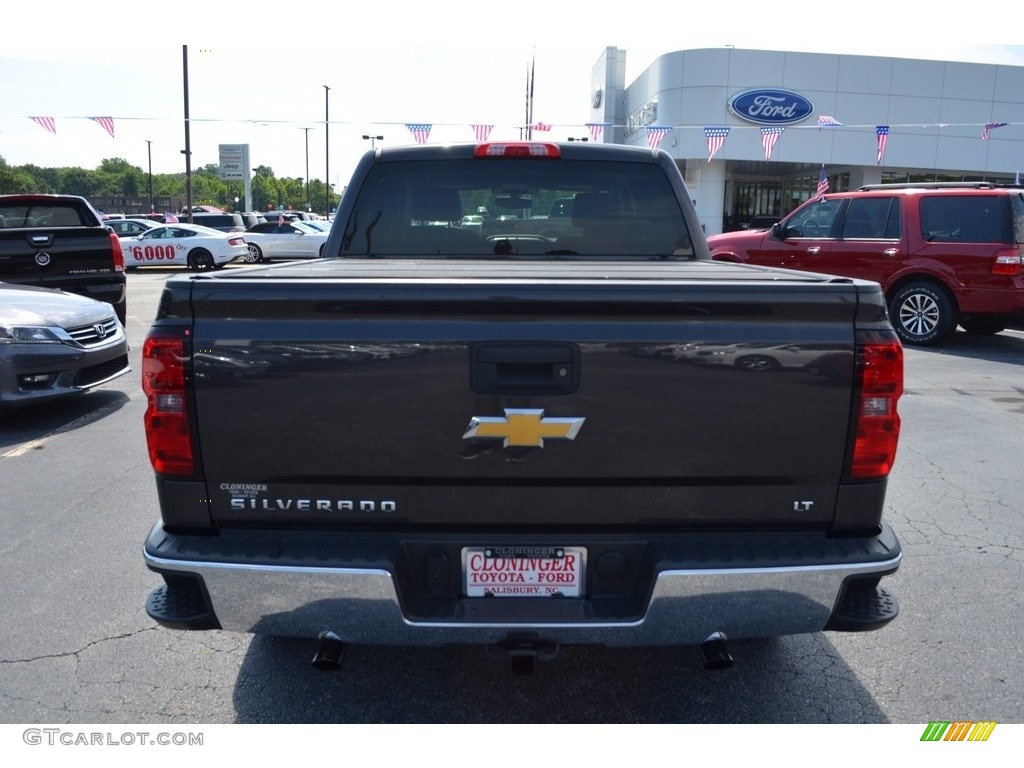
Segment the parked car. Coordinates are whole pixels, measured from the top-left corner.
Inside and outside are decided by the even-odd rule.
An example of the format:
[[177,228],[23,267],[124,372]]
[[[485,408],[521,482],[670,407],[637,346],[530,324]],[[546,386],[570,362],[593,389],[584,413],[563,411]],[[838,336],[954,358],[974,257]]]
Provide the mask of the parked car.
[[237,259],[245,258],[247,252],[245,239],[237,233],[225,233],[199,225],[180,223],[156,226],[136,237],[122,239],[125,267],[129,269],[144,266],[184,265],[196,271],[218,268]]
[[151,229],[160,226],[158,222],[147,219],[139,219],[127,218],[125,219],[111,219],[104,222],[106,226],[113,230],[120,238],[129,237],[136,237]]
[[295,220],[281,223],[277,221],[263,223],[250,228],[244,234],[248,251],[244,259],[248,263],[257,263],[280,258],[298,258],[303,259],[318,258],[322,255],[329,232],[318,230],[301,221]]
[[[191,224],[203,226],[225,232],[244,232],[248,226],[240,213],[213,213],[193,212]],[[188,212],[178,214],[177,218],[179,222],[188,223]]]
[[959,325],[971,334],[992,334],[1024,321],[1024,273],[1022,269],[1022,244],[1024,240],[1024,190],[981,182],[868,185],[854,191],[828,194],[809,200],[769,230],[714,235],[707,238],[714,259],[773,266],[875,281],[883,286],[893,324],[904,344],[939,345]]
[[0,410],[76,395],[108,382],[130,371],[127,338],[111,304],[59,290],[0,282]]
[[752,231],[770,229],[774,224],[779,222],[781,218],[777,216],[759,215],[752,217],[749,221],[742,225],[742,229]]

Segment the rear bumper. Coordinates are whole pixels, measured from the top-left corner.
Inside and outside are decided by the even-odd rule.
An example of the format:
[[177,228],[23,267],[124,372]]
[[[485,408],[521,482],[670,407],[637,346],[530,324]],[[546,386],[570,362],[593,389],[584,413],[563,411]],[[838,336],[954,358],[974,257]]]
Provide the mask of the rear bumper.
[[[214,536],[168,534],[158,522],[145,542],[144,558],[148,567],[164,576],[166,583],[151,595],[146,609],[159,623],[175,629],[221,629],[265,634],[314,638],[327,629],[346,642],[381,645],[440,645],[452,643],[498,643],[512,634],[530,632],[554,642],[619,646],[697,645],[718,631],[733,639],[777,636],[831,630],[877,630],[897,615],[896,602],[876,586],[881,577],[896,572],[902,557],[898,539],[887,525],[876,537],[828,540],[823,534],[665,535],[641,537],[561,535],[565,545],[586,545],[592,561],[588,566],[589,598],[460,598],[459,563],[448,562],[453,547],[481,543],[451,536],[345,535],[332,532],[276,535],[261,531],[233,531]],[[602,556],[610,552],[624,554],[628,565],[602,572]],[[536,537],[491,537],[486,543],[534,544]]]

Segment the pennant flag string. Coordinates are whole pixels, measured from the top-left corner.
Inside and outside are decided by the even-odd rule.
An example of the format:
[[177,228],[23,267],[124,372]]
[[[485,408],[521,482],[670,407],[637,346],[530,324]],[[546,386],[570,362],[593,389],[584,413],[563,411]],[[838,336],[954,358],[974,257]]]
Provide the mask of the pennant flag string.
[[765,154],[765,160],[770,161],[774,146],[785,130],[785,128],[780,126],[767,126],[760,129],[762,141]]
[[890,127],[886,125],[876,126],[877,146],[877,157],[876,164],[880,165],[884,154]]
[[714,156],[724,144],[730,132],[730,127],[704,127],[704,133],[707,139],[708,153],[708,157],[707,161],[710,162]]
[[96,122],[105,129],[112,139],[114,137],[114,123],[112,117],[91,117],[90,119]]
[[594,141],[599,141],[601,137],[604,128],[613,125],[610,123],[598,123],[590,122],[586,124],[591,136]]
[[432,126],[431,124],[415,123],[406,123],[405,125],[412,135],[417,144],[423,144],[427,142]]
[[663,139],[672,129],[672,127],[664,126],[648,126],[646,132],[649,146],[652,150],[657,149]]
[[29,118],[32,120],[38,125],[51,133],[56,134],[55,119],[52,117],[39,117],[38,116]]
[[487,140],[494,125],[492,124],[472,124],[471,127],[473,130],[475,138],[477,142],[483,142]]
[[533,130],[542,131],[550,131],[554,125],[538,121],[530,126]]
[[989,138],[990,131],[994,129],[1006,126],[1009,123],[1003,122],[987,122],[984,127],[981,136],[982,140],[987,141]]
[[840,122],[833,117],[828,115],[819,115],[817,121],[817,125],[819,129],[823,127],[842,127],[843,123]]

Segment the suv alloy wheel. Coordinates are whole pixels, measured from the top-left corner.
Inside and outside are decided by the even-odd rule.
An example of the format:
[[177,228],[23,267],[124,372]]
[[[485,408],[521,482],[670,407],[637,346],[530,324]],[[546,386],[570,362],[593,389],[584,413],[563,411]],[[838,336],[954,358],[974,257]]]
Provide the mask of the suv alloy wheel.
[[952,301],[943,289],[934,284],[925,282],[915,282],[903,286],[893,297],[890,302],[890,320],[902,341],[909,344],[926,346],[940,344],[957,325]]

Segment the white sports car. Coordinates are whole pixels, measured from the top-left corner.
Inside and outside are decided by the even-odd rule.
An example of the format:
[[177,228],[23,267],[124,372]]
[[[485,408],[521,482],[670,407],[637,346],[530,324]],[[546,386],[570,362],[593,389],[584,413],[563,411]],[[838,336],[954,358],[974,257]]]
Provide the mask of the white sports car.
[[305,222],[297,220],[275,221],[254,225],[243,233],[247,243],[248,252],[244,260],[248,263],[257,263],[278,258],[299,258],[306,259],[319,258],[322,254],[329,232],[319,231]]
[[218,268],[237,259],[244,258],[247,252],[246,241],[240,233],[229,233],[194,224],[178,223],[157,226],[136,237],[121,237],[124,253],[125,267],[129,269],[142,266],[184,265],[196,271]]

